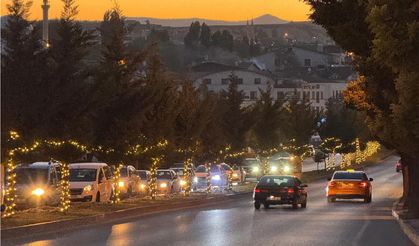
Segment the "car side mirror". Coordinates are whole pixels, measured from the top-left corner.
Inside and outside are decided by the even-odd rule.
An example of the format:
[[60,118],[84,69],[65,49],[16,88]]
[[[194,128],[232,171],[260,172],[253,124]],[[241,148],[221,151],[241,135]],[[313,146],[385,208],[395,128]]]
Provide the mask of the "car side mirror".
[[369,181],[373,181],[374,179],[373,178],[369,178]]
[[305,188],[309,186],[307,184],[303,184],[299,186],[302,188]]
[[333,178],[329,177],[327,179],[328,181],[332,181],[330,180]]

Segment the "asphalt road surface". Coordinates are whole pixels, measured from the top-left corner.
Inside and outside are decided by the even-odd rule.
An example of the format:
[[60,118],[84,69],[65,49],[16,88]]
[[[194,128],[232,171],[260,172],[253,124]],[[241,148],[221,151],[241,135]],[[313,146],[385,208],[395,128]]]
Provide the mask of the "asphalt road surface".
[[253,208],[251,196],[238,198],[234,201],[210,207],[193,209],[148,216],[111,225],[101,225],[56,235],[50,238],[38,238],[20,242],[15,241],[14,244],[41,245],[45,246],[54,245],[69,245],[73,246],[90,245],[223,245],[361,245],[413,245],[401,230],[398,223],[391,215],[391,208],[393,203],[401,194],[401,174],[395,172],[394,164],[397,158],[393,156],[384,161],[382,165],[370,167],[366,170],[368,175],[373,178],[373,200],[371,204],[365,204],[360,201],[339,201],[332,204],[327,204],[325,196],[325,186],[327,181],[320,181],[309,184],[308,190],[309,194],[308,205],[306,209],[293,210],[287,206],[279,206],[266,210],[262,208],[258,211]]

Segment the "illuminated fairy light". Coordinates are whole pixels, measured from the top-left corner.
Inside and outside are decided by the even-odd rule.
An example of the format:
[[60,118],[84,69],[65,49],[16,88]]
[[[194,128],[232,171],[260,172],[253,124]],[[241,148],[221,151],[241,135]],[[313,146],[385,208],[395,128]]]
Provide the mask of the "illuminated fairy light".
[[161,159],[160,157],[156,157],[152,158],[152,163],[150,171],[151,177],[149,184],[151,196],[153,200],[156,199],[157,195],[157,171],[160,165]]
[[61,172],[60,189],[60,205],[59,207],[60,211],[65,213],[69,210],[71,202],[70,197],[70,183],[69,179],[70,175],[69,165],[66,163],[60,163]]
[[211,185],[211,175],[210,164],[208,163],[205,164],[206,170],[206,179],[207,183],[206,192],[207,194],[211,193],[212,188]]
[[190,195],[191,187],[191,181],[190,174],[191,176],[190,169],[192,163],[192,159],[188,157],[184,163],[184,178],[185,184],[184,188],[185,196],[189,196]]
[[15,209],[16,205],[15,200],[16,196],[15,191],[16,191],[15,187],[16,181],[16,170],[15,172],[16,167],[15,163],[13,159],[13,152],[9,152],[9,155],[6,166],[7,170],[7,188],[5,192],[5,210],[3,216],[4,218],[9,217],[15,214]]
[[122,165],[120,164],[118,164],[115,169],[113,183],[113,194],[112,198],[111,203],[115,204],[120,203],[120,192],[121,190],[119,186],[119,183],[121,175],[121,171]]

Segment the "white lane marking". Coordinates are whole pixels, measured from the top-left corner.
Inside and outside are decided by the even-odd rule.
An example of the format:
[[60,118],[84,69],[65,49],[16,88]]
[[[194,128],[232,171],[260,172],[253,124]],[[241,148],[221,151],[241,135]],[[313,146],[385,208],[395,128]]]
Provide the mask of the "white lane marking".
[[360,242],[361,238],[365,232],[366,230],[366,229],[370,223],[369,219],[368,221],[366,221],[356,235],[352,244],[352,245],[356,246],[359,245],[359,240]]

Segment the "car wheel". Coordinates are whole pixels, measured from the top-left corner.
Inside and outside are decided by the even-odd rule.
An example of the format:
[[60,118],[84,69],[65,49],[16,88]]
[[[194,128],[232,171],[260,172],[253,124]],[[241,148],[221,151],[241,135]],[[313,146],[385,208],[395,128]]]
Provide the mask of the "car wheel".
[[369,196],[364,198],[364,203],[371,203],[372,199],[372,197],[370,194]]
[[333,197],[329,196],[327,198],[328,203],[332,203],[336,201],[337,200]]
[[270,205],[270,204],[266,202],[263,204],[265,209],[269,209]]
[[254,204],[255,209],[260,209],[261,204],[259,203],[261,202],[255,201]]
[[101,202],[100,194],[101,193],[97,192],[95,200],[95,202],[99,203],[100,202]]
[[298,204],[296,200],[294,200],[292,204],[292,208],[295,209],[299,208],[298,207]]
[[306,198],[302,204],[301,202],[301,208],[306,208],[307,206],[307,200]]
[[132,187],[128,187],[127,194],[130,198],[133,194],[133,192]]

